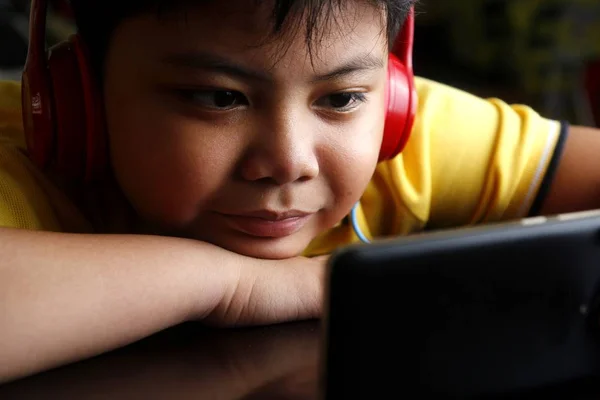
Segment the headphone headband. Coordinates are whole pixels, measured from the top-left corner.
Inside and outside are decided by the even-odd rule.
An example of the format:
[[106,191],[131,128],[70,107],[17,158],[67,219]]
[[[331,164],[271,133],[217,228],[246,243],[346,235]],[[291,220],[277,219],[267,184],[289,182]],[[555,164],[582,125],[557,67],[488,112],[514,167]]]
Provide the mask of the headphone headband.
[[412,71],[413,67],[413,55],[414,33],[414,5],[409,11],[400,33],[395,42],[392,49],[392,53],[406,66],[406,68]]

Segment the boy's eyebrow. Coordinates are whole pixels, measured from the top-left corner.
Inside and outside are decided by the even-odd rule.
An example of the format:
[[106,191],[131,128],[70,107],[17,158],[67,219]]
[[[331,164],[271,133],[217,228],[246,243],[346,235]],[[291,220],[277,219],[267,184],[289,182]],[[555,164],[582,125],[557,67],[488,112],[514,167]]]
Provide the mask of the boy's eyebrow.
[[321,75],[315,76],[312,81],[315,82],[319,82],[337,79],[357,72],[368,70],[376,70],[384,68],[384,64],[381,58],[377,57],[370,53],[355,57],[336,68],[332,71]]
[[[193,52],[189,53],[175,53],[165,56],[161,62],[177,67],[211,70],[248,80],[272,82],[273,78],[269,73],[252,69],[238,64],[233,61],[221,56],[215,54],[204,52]],[[335,79],[361,71],[380,69],[384,67],[383,61],[370,53],[360,55],[339,66],[332,71],[313,77],[311,82],[321,82]]]

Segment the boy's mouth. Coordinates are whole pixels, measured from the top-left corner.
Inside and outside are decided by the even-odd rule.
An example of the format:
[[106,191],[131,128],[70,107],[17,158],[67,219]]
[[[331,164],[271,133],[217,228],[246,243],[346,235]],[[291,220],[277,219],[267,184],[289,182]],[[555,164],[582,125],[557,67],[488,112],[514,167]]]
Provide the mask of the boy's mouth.
[[248,213],[231,214],[231,215],[243,217],[258,218],[270,221],[279,221],[288,219],[293,218],[299,218],[307,216],[313,213],[294,210],[284,211],[280,212],[267,210],[257,210],[259,211],[247,212]]
[[278,238],[285,237],[297,232],[307,223],[314,213],[303,212],[296,210],[291,210],[283,212],[278,212],[267,210],[260,210],[256,211],[236,214],[218,213],[224,220],[229,227],[233,229],[255,237],[268,238]]

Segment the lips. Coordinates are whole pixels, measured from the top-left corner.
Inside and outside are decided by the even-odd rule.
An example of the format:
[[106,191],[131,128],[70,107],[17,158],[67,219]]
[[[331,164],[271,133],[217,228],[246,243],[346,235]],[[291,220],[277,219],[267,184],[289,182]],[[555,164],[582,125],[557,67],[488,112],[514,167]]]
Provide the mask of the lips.
[[301,230],[314,214],[296,210],[292,210],[280,212],[265,210],[256,211],[237,214],[219,213],[229,227],[233,229],[251,236],[262,238],[279,238],[289,236]]
[[237,216],[253,218],[258,218],[267,220],[272,221],[281,221],[286,219],[295,218],[299,218],[307,216],[311,214],[310,213],[294,210],[287,211],[283,212],[279,212],[266,210],[257,211],[235,215]]

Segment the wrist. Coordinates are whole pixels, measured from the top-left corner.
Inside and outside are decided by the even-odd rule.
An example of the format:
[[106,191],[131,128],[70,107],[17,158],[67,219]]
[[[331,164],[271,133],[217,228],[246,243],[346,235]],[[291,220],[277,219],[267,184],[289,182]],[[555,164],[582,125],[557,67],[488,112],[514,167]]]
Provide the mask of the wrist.
[[301,257],[281,260],[273,260],[255,259],[242,256],[238,256],[240,261],[238,279],[234,286],[229,288],[220,303],[207,318],[207,322],[220,326],[241,326],[279,323],[296,320],[319,318],[322,306],[323,261]]
[[257,266],[252,264],[258,261],[205,242],[194,242],[194,256],[187,263],[192,275],[188,280],[192,300],[189,309],[189,320],[202,320],[210,324],[218,324],[217,321],[231,299],[239,289],[241,282],[246,282],[250,280]]

